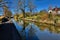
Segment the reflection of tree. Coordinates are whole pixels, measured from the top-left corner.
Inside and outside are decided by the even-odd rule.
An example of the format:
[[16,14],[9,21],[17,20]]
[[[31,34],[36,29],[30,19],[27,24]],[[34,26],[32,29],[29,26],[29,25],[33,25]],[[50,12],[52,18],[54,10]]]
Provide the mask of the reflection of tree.
[[56,33],[60,33],[60,27],[56,26],[58,27],[55,27],[56,31]]
[[50,25],[41,23],[33,23],[36,25],[41,29],[39,30],[45,31],[43,30],[48,29],[49,32],[52,33],[60,33],[60,27],[59,26],[55,26],[58,24],[54,25]]
[[55,27],[50,25],[48,28],[50,32],[50,33],[55,32],[56,32]]
[[[29,22],[27,21],[25,21],[25,27],[29,25]],[[24,27],[24,24],[23,25]]]
[[28,35],[29,37],[33,37],[35,34],[35,30],[32,25],[31,23],[30,28]]
[[[27,0],[18,0],[18,5],[17,3],[18,7],[17,11],[18,9],[18,11],[21,10],[23,14],[23,18],[25,18],[25,6],[26,8],[25,1]],[[23,19],[24,24],[23,25],[23,30],[25,30],[25,21]]]
[[48,28],[51,34],[52,33],[60,33],[60,27],[56,26],[54,26],[50,25]]
[[40,30],[44,31],[47,27],[48,28],[49,25],[41,23],[35,23],[35,25],[37,25],[40,29]]
[[43,31],[47,28],[45,26],[41,26],[40,29],[42,31]]
[[18,19],[19,15],[17,13],[16,15],[16,19],[17,23],[19,20]]
[[[23,19],[26,18],[26,11],[25,13],[26,10],[25,9],[29,7],[27,6],[31,7],[28,5],[27,5],[26,1],[27,1],[29,0],[18,0],[18,10],[17,8],[18,12],[20,9],[23,14]],[[21,31],[24,31],[26,26],[29,24],[24,20],[23,21],[23,30]],[[30,2],[28,2],[28,3],[29,3]],[[25,35],[24,34],[24,36],[25,36]]]

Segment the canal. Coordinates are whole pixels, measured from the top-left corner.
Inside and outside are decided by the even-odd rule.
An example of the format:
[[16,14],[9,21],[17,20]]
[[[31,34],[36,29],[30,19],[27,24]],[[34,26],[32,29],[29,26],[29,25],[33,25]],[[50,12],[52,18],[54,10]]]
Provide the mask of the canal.
[[[31,24],[29,23],[29,25],[25,28],[24,32],[22,32],[23,26],[18,24],[15,20],[12,19],[13,22],[15,24],[16,28],[18,30],[19,33],[22,36],[22,35],[25,35],[26,40],[60,40],[60,33],[59,33],[60,31],[57,30],[57,28],[53,29],[52,31],[51,28],[54,28],[54,27],[51,27],[51,28],[49,27],[48,28],[45,28],[45,29],[41,27],[39,27],[33,23],[32,23]],[[59,27],[58,27],[59,28]],[[49,29],[50,29],[50,30]],[[56,30],[55,30],[56,29]],[[57,32],[58,31],[58,32]]]

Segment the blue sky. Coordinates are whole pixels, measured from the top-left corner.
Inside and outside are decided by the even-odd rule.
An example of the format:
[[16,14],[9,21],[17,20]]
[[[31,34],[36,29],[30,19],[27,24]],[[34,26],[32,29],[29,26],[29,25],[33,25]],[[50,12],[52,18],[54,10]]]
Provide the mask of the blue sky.
[[[48,10],[49,5],[51,5],[53,7],[58,6],[56,7],[60,7],[60,0],[34,0],[34,4],[36,5],[38,11],[45,9]],[[13,2],[7,6],[10,6],[11,7],[10,10],[14,13],[15,8],[17,1],[18,0],[8,0],[6,1]]]
[[48,8],[51,4],[52,7],[58,6],[56,7],[60,7],[60,0],[38,0],[36,3],[38,10],[40,10],[44,9],[48,10]]

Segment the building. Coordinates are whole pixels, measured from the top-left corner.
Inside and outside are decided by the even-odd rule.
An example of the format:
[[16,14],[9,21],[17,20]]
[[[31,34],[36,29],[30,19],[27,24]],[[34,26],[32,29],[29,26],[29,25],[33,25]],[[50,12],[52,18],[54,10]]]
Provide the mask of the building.
[[53,15],[60,14],[60,7],[59,9],[56,5],[55,8],[49,7],[48,13],[52,13]]

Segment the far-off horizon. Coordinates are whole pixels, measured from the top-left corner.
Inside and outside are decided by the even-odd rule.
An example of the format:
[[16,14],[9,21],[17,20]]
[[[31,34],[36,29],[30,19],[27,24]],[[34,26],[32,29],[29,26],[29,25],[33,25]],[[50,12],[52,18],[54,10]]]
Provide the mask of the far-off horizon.
[[60,0],[0,0],[0,40],[60,40]]

